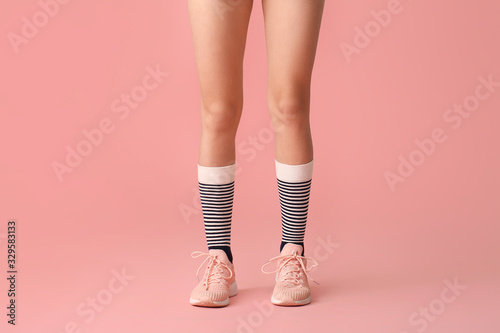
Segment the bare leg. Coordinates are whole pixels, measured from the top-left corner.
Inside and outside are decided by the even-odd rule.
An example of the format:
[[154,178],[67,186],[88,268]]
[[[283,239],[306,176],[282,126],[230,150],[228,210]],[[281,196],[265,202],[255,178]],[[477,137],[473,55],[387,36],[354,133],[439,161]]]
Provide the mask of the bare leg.
[[[197,66],[201,91],[201,137],[198,166],[198,180],[205,227],[205,233],[209,252],[194,254],[208,256],[208,272],[192,291],[189,303],[198,306],[217,307],[229,305],[229,297],[238,294],[230,246],[235,167],[235,138],[241,115],[243,104],[243,60],[249,20],[253,4],[253,0],[188,0],[188,4]],[[221,272],[228,278],[213,279],[214,272]]]
[[276,160],[282,163],[291,164],[302,164],[310,162],[313,158],[313,146],[309,121],[310,91],[311,79],[324,4],[324,0],[263,0],[268,62],[268,104],[276,138],[275,142]]
[[[298,267],[302,270],[301,262],[295,255],[304,255],[304,239],[306,227],[313,166],[313,145],[310,126],[310,86],[324,4],[324,0],[263,0],[268,62],[268,105],[275,134],[276,175],[281,208],[282,236],[280,247],[280,256],[287,259],[286,264],[294,270]],[[303,305],[311,302],[311,292],[304,272],[294,278],[298,286],[291,291],[288,285],[288,270],[283,267],[276,279],[276,283],[271,300],[276,305]]]
[[201,89],[201,138],[199,154],[199,164],[205,166],[223,166],[235,163],[235,137],[241,116],[243,104],[243,60],[249,19],[252,10],[253,0],[189,0],[188,2],[194,45],[196,61]]

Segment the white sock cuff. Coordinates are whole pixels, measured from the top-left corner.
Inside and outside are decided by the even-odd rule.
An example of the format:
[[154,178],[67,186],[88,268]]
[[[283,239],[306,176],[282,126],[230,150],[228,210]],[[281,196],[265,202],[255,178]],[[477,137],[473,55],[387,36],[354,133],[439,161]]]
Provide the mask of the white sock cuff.
[[235,164],[224,166],[218,166],[214,167],[202,166],[198,164],[198,182],[206,184],[225,184],[233,182],[235,180],[235,176],[236,162]]
[[304,164],[294,165],[285,164],[278,162],[275,158],[276,175],[278,179],[288,182],[301,182],[306,181],[312,179],[313,167],[314,163],[314,159],[309,162]]

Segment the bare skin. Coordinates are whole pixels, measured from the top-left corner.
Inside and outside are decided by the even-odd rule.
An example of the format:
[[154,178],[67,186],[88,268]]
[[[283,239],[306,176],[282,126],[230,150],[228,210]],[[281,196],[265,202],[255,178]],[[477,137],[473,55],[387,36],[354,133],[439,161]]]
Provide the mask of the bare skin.
[[[195,56],[201,88],[201,138],[198,163],[203,166],[225,166],[235,163],[235,138],[243,107],[243,61],[249,20],[254,0],[189,0],[188,4],[195,51]],[[302,164],[310,162],[313,158],[313,146],[309,121],[310,107],[310,92],[311,78],[324,4],[324,0],[262,0],[265,23],[266,40],[268,63],[268,106],[275,135],[275,155],[278,162],[289,164]]]

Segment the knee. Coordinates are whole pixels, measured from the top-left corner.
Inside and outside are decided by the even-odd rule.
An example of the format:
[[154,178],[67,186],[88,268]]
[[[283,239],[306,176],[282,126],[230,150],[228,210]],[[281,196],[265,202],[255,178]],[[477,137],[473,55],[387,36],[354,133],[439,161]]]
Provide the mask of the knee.
[[202,107],[202,123],[203,129],[213,132],[219,133],[228,132],[236,132],[241,115],[242,107],[241,103],[225,102],[213,102],[211,103],[204,103]]
[[276,131],[283,129],[303,128],[309,126],[309,103],[304,99],[293,97],[289,97],[276,100],[272,100],[269,104],[269,109],[273,125]]

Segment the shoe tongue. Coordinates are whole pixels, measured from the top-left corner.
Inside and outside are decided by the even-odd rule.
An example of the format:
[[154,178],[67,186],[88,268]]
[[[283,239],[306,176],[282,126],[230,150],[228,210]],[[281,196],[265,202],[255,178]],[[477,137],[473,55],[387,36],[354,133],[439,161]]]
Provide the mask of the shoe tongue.
[[[281,255],[291,255],[295,253],[300,256],[302,255],[303,248],[301,245],[290,243],[286,243],[281,252]],[[289,261],[289,263],[287,266],[291,265],[290,268],[292,270],[295,268],[300,266],[300,263],[301,259],[296,259]],[[286,259],[281,259],[279,265],[281,265]],[[284,272],[289,271],[288,267],[284,267]],[[304,266],[306,266],[306,264],[303,259]]]
[[[282,267],[281,274],[280,274],[282,278],[287,277],[292,279],[295,277],[297,277],[301,274],[297,271],[300,271],[300,264],[297,259],[293,259],[289,261],[288,262],[288,263]],[[282,260],[279,264],[279,265],[283,264],[283,262],[287,259],[282,259]]]
[[281,252],[281,255],[289,255],[294,253],[295,251],[297,254],[298,255],[302,255],[303,251],[303,247],[301,245],[290,243],[286,243]]
[[218,260],[229,266],[230,264],[230,262],[224,250],[212,249],[210,251],[209,249],[209,254],[216,255]]

